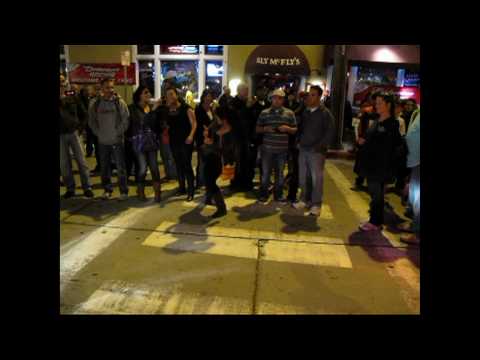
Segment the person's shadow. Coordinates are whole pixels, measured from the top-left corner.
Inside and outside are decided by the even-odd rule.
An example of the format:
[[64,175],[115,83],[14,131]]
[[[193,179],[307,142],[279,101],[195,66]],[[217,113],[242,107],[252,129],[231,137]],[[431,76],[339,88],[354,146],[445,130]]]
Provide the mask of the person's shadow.
[[257,202],[241,207],[237,206],[233,206],[231,210],[238,214],[237,219],[242,222],[247,222],[254,219],[260,219],[270,217],[278,213],[279,211],[276,206],[274,202],[271,202],[267,204],[263,204]]
[[[163,249],[168,253],[177,255],[186,252],[202,252],[206,251],[214,246],[214,244],[207,241],[209,236],[207,233],[207,228],[214,225],[219,222],[211,222],[209,217],[203,216],[201,213],[203,206],[199,205],[187,213],[180,215],[178,224],[169,227],[165,232],[172,235],[178,239]],[[188,225],[194,225],[190,230]]]
[[348,245],[360,246],[369,256],[369,257],[378,262],[390,263],[402,258],[407,258],[418,268],[420,268],[420,250],[418,246],[410,245],[406,246],[404,250],[394,247],[386,237],[380,232],[368,232],[358,231],[351,234],[348,239]]
[[281,213],[280,218],[285,225],[281,231],[288,234],[296,233],[300,231],[311,232],[317,232],[321,229],[317,222],[318,217],[314,216],[305,216],[302,214],[295,214]]

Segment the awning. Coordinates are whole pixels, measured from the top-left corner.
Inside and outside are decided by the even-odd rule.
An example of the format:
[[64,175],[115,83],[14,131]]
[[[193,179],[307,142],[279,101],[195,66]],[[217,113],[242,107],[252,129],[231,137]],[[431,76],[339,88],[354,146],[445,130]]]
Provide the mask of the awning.
[[310,67],[308,61],[303,52],[295,45],[260,45],[251,53],[246,62],[245,73],[250,74],[287,74],[305,76],[310,76]]

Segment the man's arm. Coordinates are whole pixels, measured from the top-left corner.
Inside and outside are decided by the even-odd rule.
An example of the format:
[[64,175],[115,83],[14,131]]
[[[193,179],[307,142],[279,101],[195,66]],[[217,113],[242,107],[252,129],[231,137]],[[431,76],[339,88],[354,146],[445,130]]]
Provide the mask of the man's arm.
[[295,116],[294,117],[293,113],[291,117],[289,117],[289,124],[287,125],[282,125],[277,129],[281,132],[285,132],[292,135],[296,133],[297,131],[297,126]]
[[119,99],[120,117],[121,120],[120,125],[119,131],[123,134],[126,132],[129,126],[130,121],[129,120],[130,114],[127,105],[123,99]]
[[188,109],[187,113],[191,126],[191,131],[186,141],[187,144],[191,144],[193,142],[195,131],[196,133],[197,124],[195,114],[193,110],[192,109]]
[[321,146],[327,149],[333,141],[335,134],[335,121],[333,116],[331,112],[327,109],[326,108],[324,120],[326,121],[325,128],[325,133],[320,142]]
[[92,100],[90,103],[88,113],[89,114],[88,119],[88,124],[92,131],[97,137],[98,135],[97,116],[95,106],[97,100]]

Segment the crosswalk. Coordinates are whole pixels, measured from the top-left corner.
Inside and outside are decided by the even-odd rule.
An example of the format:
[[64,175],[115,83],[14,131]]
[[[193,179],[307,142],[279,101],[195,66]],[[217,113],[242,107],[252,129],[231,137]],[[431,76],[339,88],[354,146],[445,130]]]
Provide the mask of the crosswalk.
[[[345,238],[325,236],[320,232],[305,233],[299,232],[290,233],[259,228],[240,228],[217,225],[180,223],[163,219],[141,242],[141,247],[149,247],[171,252],[213,255],[256,261],[264,261],[346,269],[355,269],[347,247]],[[162,276],[155,285],[129,282],[109,279],[104,281],[87,299],[75,305],[72,313],[80,314],[252,314],[252,300],[237,297],[219,296],[214,293],[204,294],[182,288],[180,284],[188,279],[207,278],[214,275],[211,269],[186,272],[176,275]],[[60,266],[60,284],[61,298],[68,287],[72,279],[151,211],[155,211],[153,207],[146,206],[127,210],[88,234],[72,240],[61,247]],[[326,174],[332,179],[351,210],[359,220],[368,218],[368,202],[358,194],[350,190],[351,183],[341,171],[331,162],[326,161]],[[228,211],[246,207],[255,206],[256,199],[247,198],[240,194],[225,198]],[[392,277],[408,277],[409,285],[414,288],[419,286],[417,275],[404,260],[401,272],[390,273]],[[336,221],[335,214],[329,204],[324,204],[319,220]],[[383,233],[393,246],[401,246],[396,236],[386,231]],[[191,208],[200,206],[199,198],[193,202],[180,202],[182,207]],[[202,211],[206,214],[214,211],[214,207],[205,206]],[[277,305],[264,303],[265,308],[275,309]],[[301,313],[301,308],[291,308],[292,313]],[[258,211],[269,211],[267,207],[258,206]],[[292,210],[278,208],[284,213]]]

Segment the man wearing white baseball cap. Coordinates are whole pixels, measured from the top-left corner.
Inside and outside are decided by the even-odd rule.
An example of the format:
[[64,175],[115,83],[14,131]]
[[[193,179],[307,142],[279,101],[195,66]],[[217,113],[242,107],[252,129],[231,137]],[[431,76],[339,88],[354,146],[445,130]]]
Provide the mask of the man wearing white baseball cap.
[[275,168],[275,177],[274,200],[282,203],[286,201],[283,195],[283,184],[284,178],[283,173],[288,155],[288,148],[289,134],[294,134],[297,130],[296,118],[293,112],[283,106],[285,95],[283,89],[276,89],[272,95],[272,106],[266,109],[261,112],[257,122],[256,131],[258,133],[264,134],[261,150],[262,168],[262,180],[259,201],[265,203],[268,201],[268,187],[272,169]]

